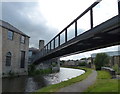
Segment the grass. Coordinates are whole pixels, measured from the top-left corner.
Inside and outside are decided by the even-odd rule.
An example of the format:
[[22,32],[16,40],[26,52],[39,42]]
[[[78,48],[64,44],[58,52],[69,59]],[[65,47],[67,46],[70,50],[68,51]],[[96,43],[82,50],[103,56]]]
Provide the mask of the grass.
[[97,71],[98,73],[97,79],[111,79],[113,77],[106,71]]
[[85,92],[118,92],[118,80],[116,79],[111,79],[111,76],[108,72],[104,71],[97,71],[98,73],[98,75],[96,83],[87,89]]
[[39,91],[39,93],[42,92],[55,92],[59,90],[61,88],[68,86],[72,84],[83,80],[88,77],[88,76],[92,71],[92,69],[87,68],[73,67],[76,69],[82,69],[86,71],[85,73],[81,75],[66,81],[64,81],[60,83],[48,86],[41,89],[36,92],[32,93],[34,94],[38,94]]

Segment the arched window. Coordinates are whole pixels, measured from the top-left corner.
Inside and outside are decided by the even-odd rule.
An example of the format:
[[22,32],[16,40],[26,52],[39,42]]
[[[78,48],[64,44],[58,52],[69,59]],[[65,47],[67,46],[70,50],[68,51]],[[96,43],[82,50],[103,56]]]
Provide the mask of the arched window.
[[12,55],[11,52],[8,52],[6,55],[6,66],[11,66],[11,59]]

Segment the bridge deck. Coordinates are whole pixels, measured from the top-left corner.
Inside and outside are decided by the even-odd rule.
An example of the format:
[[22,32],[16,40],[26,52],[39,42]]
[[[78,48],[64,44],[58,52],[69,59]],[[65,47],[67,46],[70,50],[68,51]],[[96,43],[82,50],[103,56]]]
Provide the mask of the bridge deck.
[[106,47],[120,44],[120,19],[119,15],[118,15],[114,17],[101,24],[97,26],[92,29],[91,29],[76,37],[70,40],[56,48],[52,50],[51,51],[40,58],[39,59],[39,55],[35,62],[35,64],[37,64],[43,61],[48,60],[52,58],[54,58],[68,55],[73,54],[80,53],[88,51]]

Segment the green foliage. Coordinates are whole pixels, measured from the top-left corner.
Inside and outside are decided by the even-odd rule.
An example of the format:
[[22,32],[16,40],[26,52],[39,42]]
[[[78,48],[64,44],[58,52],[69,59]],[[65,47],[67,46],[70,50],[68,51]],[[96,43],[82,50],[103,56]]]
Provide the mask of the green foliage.
[[31,76],[40,75],[52,73],[52,69],[50,68],[46,68],[48,69],[41,69],[32,71],[28,74]]
[[86,63],[84,62],[82,62],[77,65],[81,66],[86,66]]
[[35,74],[47,74],[52,73],[52,69],[50,68],[46,68],[48,69],[43,69],[37,70],[36,69]]
[[28,75],[34,75],[35,70],[35,66],[36,65],[32,64],[28,66]]
[[101,67],[107,65],[109,62],[109,56],[105,53],[98,53],[95,58],[95,61],[94,61],[96,68],[96,70],[101,70]]
[[115,64],[112,68],[115,70],[116,74],[119,74],[120,76],[120,69],[118,65],[119,64]]

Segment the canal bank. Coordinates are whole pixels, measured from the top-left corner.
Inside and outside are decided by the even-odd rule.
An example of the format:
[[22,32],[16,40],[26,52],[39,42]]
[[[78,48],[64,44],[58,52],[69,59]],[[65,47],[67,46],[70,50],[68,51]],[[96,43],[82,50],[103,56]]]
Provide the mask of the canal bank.
[[101,93],[99,92],[104,93],[106,92],[108,94],[120,94],[120,86],[119,88],[120,83],[120,79],[114,78],[112,78],[111,74],[109,72],[101,70],[97,71],[98,74],[97,79],[95,83],[96,84],[94,84],[88,88],[85,92],[90,93],[96,92],[97,94],[98,92]]
[[44,87],[51,86],[49,85],[60,83],[62,81],[63,81],[73,78],[71,77],[75,77],[84,73],[84,71],[82,70],[74,69],[74,70],[70,68],[60,68],[61,71],[60,72],[46,75],[39,76],[41,75],[34,76],[28,77],[30,76],[26,76],[11,78],[5,78],[1,79],[3,80],[3,89],[2,87],[3,92],[35,92],[35,91]]
[[38,92],[52,92],[50,93],[55,92],[56,92],[62,88],[67,87],[65,86],[69,86],[73,84],[81,81],[87,78],[89,74],[90,75],[92,73],[92,69],[88,68],[87,68],[73,67],[76,69],[85,70],[85,73],[82,75],[76,77],[68,80],[66,81],[64,81],[60,83],[48,86],[38,90],[32,94],[38,94]]
[[97,72],[95,70],[93,71],[92,72],[87,78],[82,81],[76,83],[66,87],[62,88],[56,92],[83,92],[89,87],[94,84],[96,80]]

